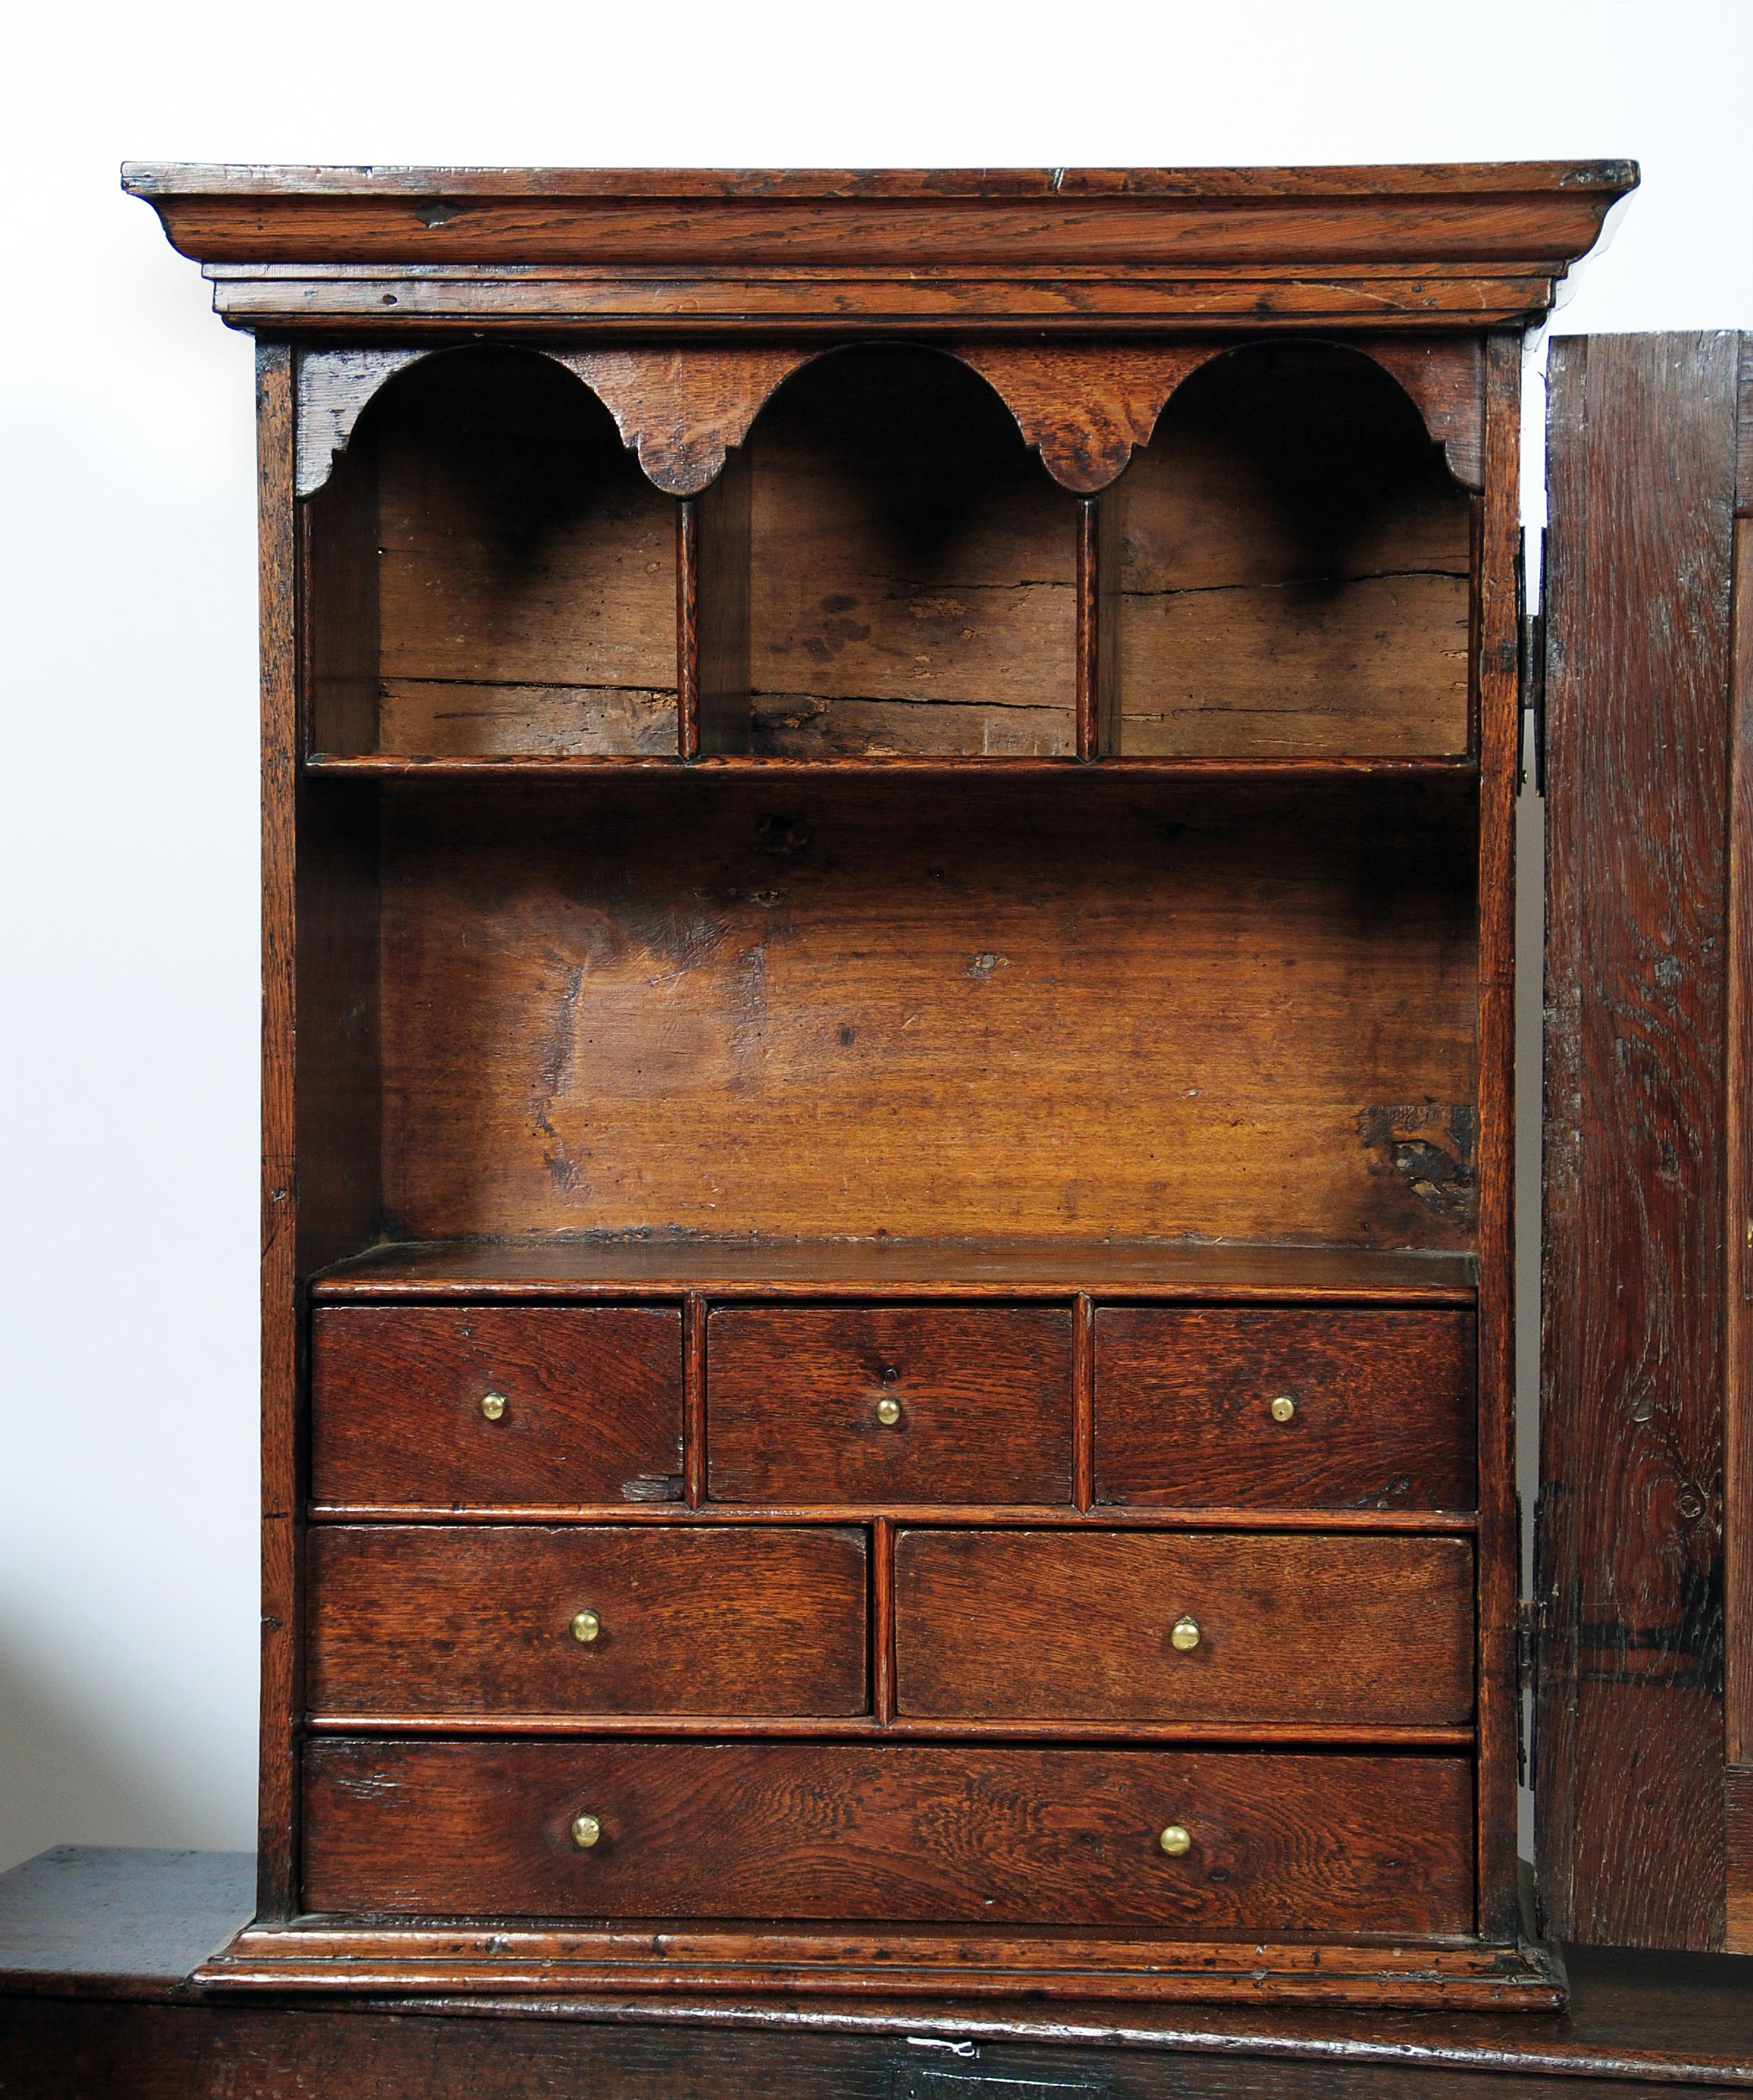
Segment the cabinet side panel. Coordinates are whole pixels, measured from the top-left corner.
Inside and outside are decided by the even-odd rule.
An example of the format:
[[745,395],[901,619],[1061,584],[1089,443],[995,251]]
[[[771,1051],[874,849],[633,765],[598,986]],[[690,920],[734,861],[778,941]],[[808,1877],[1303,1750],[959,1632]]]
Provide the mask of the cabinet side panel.
[[1704,334],[1594,338],[1554,345],[1549,400],[1546,1251],[1539,1593],[1546,1613],[1536,1807],[1545,1900],[1552,1929],[1566,1939],[1699,1948],[1722,1943],[1724,1909],[1723,1484],[1726,955],[1729,768],[1729,664],[1737,338]]
[[305,1448],[303,1282],[313,1270],[371,1242],[381,1215],[377,1010],[378,792],[370,783],[300,780],[302,710],[312,690],[319,621],[328,668],[364,662],[375,646],[375,607],[345,554],[370,559],[354,536],[317,561],[294,483],[295,362],[287,345],[265,342],[258,351],[258,444],[262,731],[263,1210],[262,1270],[263,1580],[258,1899],[265,1918],[296,1908],[297,1817],[293,1768],[302,1703],[301,1608]]
[[1515,1615],[1517,1594],[1514,1408],[1514,850],[1518,710],[1516,565],[1518,549],[1521,338],[1507,333],[1490,338],[1486,359],[1485,483],[1478,532],[1476,701],[1480,767],[1478,1040],[1479,1331],[1478,1345],[1479,1543],[1478,1568],[1478,1862],[1480,1930],[1495,1937],[1513,1935],[1518,1921],[1516,1844]]
[[297,1419],[300,1374],[293,1051],[295,1018],[296,832],[298,726],[295,611],[298,551],[294,499],[293,389],[291,349],[284,344],[262,342],[257,354],[262,766],[262,1509],[263,1512],[258,1904],[262,1918],[287,1917],[296,1906],[297,1790],[293,1732],[300,1695],[297,1630],[299,1552]]

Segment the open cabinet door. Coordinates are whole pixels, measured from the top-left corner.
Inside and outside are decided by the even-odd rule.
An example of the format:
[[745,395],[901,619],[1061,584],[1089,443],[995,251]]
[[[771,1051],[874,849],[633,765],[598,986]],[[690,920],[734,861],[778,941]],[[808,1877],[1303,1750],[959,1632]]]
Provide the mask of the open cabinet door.
[[1548,536],[1545,570],[1547,851],[1545,1221],[1540,1496],[1535,1529],[1536,1862],[1548,1928],[1566,1939],[1691,1948],[1753,1948],[1753,338],[1721,333],[1566,338],[1553,345],[1548,408]]

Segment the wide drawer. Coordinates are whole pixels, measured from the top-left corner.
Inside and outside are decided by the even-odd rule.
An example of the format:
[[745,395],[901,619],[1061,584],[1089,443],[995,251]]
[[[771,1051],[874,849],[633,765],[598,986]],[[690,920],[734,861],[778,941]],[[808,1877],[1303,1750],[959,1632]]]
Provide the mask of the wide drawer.
[[1059,1309],[873,1308],[723,1309],[711,1313],[707,1330],[709,1495],[715,1500],[748,1504],[1067,1503],[1072,1488],[1072,1336],[1070,1313]]
[[1459,1311],[1162,1309],[1099,1308],[1095,1317],[1095,1493],[1099,1503],[1270,1509],[1472,1510],[1477,1502],[1473,1315]]
[[312,1319],[311,1485],[318,1504],[455,1508],[645,1502],[681,1498],[681,1315],[672,1308],[319,1308]]
[[[1462,1933],[1473,1926],[1471,1764],[1460,1758],[813,1744],[408,1742],[314,1740],[305,1750],[304,1904],[311,1912],[424,1917],[829,1919],[1088,1924],[1132,1921],[1264,1934],[1336,1931]],[[1161,1841],[1184,1831],[1186,1848],[1171,1855]]]
[[1297,1725],[1455,1727],[1469,1723],[1473,1710],[1473,1556],[1470,1541],[1447,1538],[908,1529],[896,1536],[894,1579],[897,1709],[902,1717]]
[[313,1713],[355,1716],[478,1716],[499,1714],[817,1716],[854,1714],[866,1710],[866,1544],[861,1530],[598,1526],[568,1528],[379,1526],[314,1526],[309,1534],[307,1692]]

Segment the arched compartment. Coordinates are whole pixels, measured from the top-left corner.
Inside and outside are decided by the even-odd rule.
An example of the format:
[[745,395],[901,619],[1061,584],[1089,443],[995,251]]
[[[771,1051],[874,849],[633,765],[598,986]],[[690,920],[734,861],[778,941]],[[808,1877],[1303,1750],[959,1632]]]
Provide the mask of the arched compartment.
[[427,357],[390,382],[366,409],[328,483],[309,504],[315,670],[310,741],[316,753],[408,757],[673,754],[676,736],[674,502],[649,483],[604,408],[578,379],[547,356],[519,350],[473,349]]
[[1024,443],[1011,415],[984,380],[948,355],[921,347],[874,346],[835,352],[814,360],[783,386],[756,421],[736,470],[747,476],[749,748],[761,755],[904,757],[1060,756],[1075,749],[1076,506]]
[[1452,478],[1414,406],[1392,377],[1363,354],[1336,346],[1298,342],[1251,345],[1200,366],[1168,400],[1152,439],[1103,501],[1119,572],[1109,612],[1117,651],[1107,701],[1109,745],[1122,755],[1252,758],[1463,757],[1470,748],[1472,498]]

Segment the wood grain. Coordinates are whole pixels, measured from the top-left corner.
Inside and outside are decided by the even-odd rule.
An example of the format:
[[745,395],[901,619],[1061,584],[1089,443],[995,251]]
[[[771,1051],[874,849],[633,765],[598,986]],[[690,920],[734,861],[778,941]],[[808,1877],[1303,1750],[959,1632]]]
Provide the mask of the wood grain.
[[1548,428],[1548,683],[1547,1237],[1539,1583],[1547,1616],[1536,1806],[1549,1914],[1559,1931],[1641,1944],[1720,1944],[1724,1930],[1723,1520],[1724,951],[1730,743],[1729,692],[1738,341],[1727,334],[1571,339],[1553,346]]
[[1239,1726],[1232,1722],[1035,1719],[910,1717],[881,1718],[876,1714],[801,1717],[724,1714],[682,1716],[672,1712],[565,1714],[508,1710],[491,1714],[328,1711],[306,1718],[305,1730],[311,1736],[463,1740],[528,1738],[573,1740],[647,1738],[747,1742],[785,1740],[948,1743],[966,1747],[998,1744],[1235,1749],[1416,1753],[1475,1751],[1477,1731],[1472,1725],[1430,1727],[1372,1723],[1365,1720]]
[[751,477],[750,642],[754,749],[761,753],[952,751],[991,756],[1073,751],[1077,505],[1042,472],[998,398],[964,366],[934,350],[897,347],[844,351],[816,361],[785,384],[754,425],[747,448]]
[[658,2019],[628,2018],[624,2002],[571,1996],[575,2018],[555,2018],[551,1994],[528,2010],[442,1997],[391,2016],[362,2017],[358,2000],[118,2004],[20,2000],[0,2036],[0,2066],[21,2093],[64,2093],[76,2075],[93,2091],[127,2091],[130,2100],[369,2100],[416,2090],[424,2100],[526,2100],[547,2093],[588,2092],[593,2100],[742,2100],[749,2092],[790,2100],[1491,2100],[1512,2089],[1519,2100],[1623,2100],[1678,2089],[1716,2099],[1749,2088],[1740,2030],[1745,2008],[1732,1963],[1645,1964],[1600,1949],[1567,1954],[1577,2010],[1566,2019],[1519,2018],[1508,1979],[1476,2009],[1406,2007],[1403,1980],[1389,2009],[1294,2002],[1262,2009],[1233,1990],[1227,2004],[1016,2005],[868,2001],[855,2008],[760,1997],[733,2008],[698,1994]]
[[1499,1938],[1516,1930],[1519,1919],[1517,1755],[1522,1714],[1517,1646],[1522,1545],[1516,1427],[1515,1079],[1517,1050],[1515,857],[1522,740],[1519,562],[1522,342],[1505,333],[1485,344],[1485,494],[1477,507],[1475,708],[1480,762],[1478,1044],[1479,1293],[1478,1343],[1479,1484],[1478,1865],[1481,1931]]
[[[1210,1502],[1257,1508],[1470,1510],[1477,1502],[1473,1318],[1468,1312],[1099,1308],[1095,1316],[1095,1498],[1099,1504],[1160,1505],[1190,1509]],[[1295,1409],[1288,1422],[1273,1418],[1271,1401],[1288,1397]]]
[[484,1932],[478,1925],[338,1926],[317,1920],[292,1929],[247,1930],[195,1980],[229,1992],[302,1990],[416,1993],[447,2001],[484,1996],[496,2011],[513,1994],[538,1994],[568,2009],[588,2002],[613,2018],[625,1993],[660,1992],[685,2005],[720,2005],[727,2023],[747,2010],[735,2001],[757,1992],[783,2011],[816,2011],[806,2001],[830,1986],[853,2020],[879,2005],[892,2018],[910,2003],[960,2023],[1015,2015],[993,2001],[1110,2002],[1143,2007],[1201,2001],[1335,2006],[1557,2012],[1564,2004],[1563,1972],[1553,1958],[1533,1943],[1495,1948],[1452,1939],[1395,1946],[1379,1940],[1261,1940],[1233,1934],[1185,1939],[1126,1928],[1072,1930],[970,1926],[664,1928],[661,1921],[522,1930],[514,1920]]
[[[1050,339],[1027,342],[973,342],[956,346],[957,354],[991,381],[1055,481],[1081,495],[1094,495],[1117,480],[1137,449],[1148,443],[1169,397],[1203,364],[1237,346],[1205,335],[1176,342]],[[1410,336],[1359,337],[1352,346],[1389,372],[1417,407],[1431,440],[1441,444],[1451,474],[1472,489],[1482,485],[1482,344],[1478,335]]]
[[383,985],[386,1205],[401,1237],[661,1229],[791,1237],[978,1236],[1186,1237],[1451,1250],[1471,1247],[1467,1132],[1473,1088],[1473,821],[1467,783],[1392,782],[1216,792],[1106,781],[1090,770],[1066,783],[764,788],[716,778],[623,782],[590,799],[530,787],[520,805],[412,784],[386,809]]
[[550,359],[483,348],[427,360],[390,382],[369,409],[353,443],[375,447],[381,699],[377,749],[425,756],[478,752],[674,752],[676,747],[674,532],[671,504],[643,477],[601,404]]
[[[720,1856],[751,1906],[755,1870],[721,1816],[686,1851],[663,1758],[832,1811],[875,1920],[917,1829],[919,1917],[954,1884],[956,1942],[709,1933],[685,1953],[581,1924],[527,1958],[611,1989],[908,1988],[1064,1992],[1077,1960],[993,1936],[990,1902],[1041,1904],[1043,1933],[1161,1893],[1077,1880],[1120,1769],[1213,1772],[1218,1798],[1324,1833],[1312,1770],[1386,1877],[1357,1898],[1274,1824],[1265,1880],[1304,1952],[1275,1952],[1220,1858],[1177,1952],[1125,1950],[1097,1923],[1104,1991],[1556,1995],[1553,1975],[1515,1947],[1512,1105],[1517,335],[1635,171],[1605,165],[1483,170],[827,174],[139,170],[130,179],[203,254],[226,317],[262,326],[266,778],[264,1939],[223,1974],[390,1979],[504,1990],[524,1960],[324,1924],[302,1956],[276,1936],[300,1895],[294,1758],[501,1757],[624,1757],[663,1824],[663,1915],[694,1929]],[[1703,1030],[1693,1074],[1736,1145],[1731,1009],[1682,991],[1674,1010]],[[1200,1575],[1213,1628],[1189,1661],[1161,1652],[1160,1599],[1181,1569]],[[566,1645],[548,1603],[583,1568],[614,1592],[607,1645]],[[487,1812],[487,1866],[531,1886],[517,1782]],[[1739,1610],[1739,1563],[1704,1556],[1685,1622]],[[1695,789],[1698,709],[1686,701],[1649,777]],[[1347,1776],[1376,1768],[1434,1793],[1403,1824]],[[1017,1776],[1096,1775],[1089,1829]],[[1256,1418],[1267,1328],[1278,1385],[1312,1376],[1288,1424]],[[1728,1248],[1692,1234],[1685,1260],[1719,1263],[1718,1361],[1733,1348]],[[1719,1494],[1688,1445],[1673,1501]],[[1099,1330],[1111,1318],[1134,1357],[1117,1386]],[[1398,1935],[1358,1963],[1330,1943],[1360,1931]],[[1726,952],[1694,912],[1701,970]],[[910,1553],[931,1595],[909,1620]]]
[[1732,1762],[1725,1771],[1725,1908],[1724,1943],[1726,1951],[1743,1955],[1753,1954],[1753,1767]]
[[258,1829],[258,1899],[263,1917],[284,1917],[294,1906],[298,1839],[297,1716],[303,1701],[298,1628],[303,1529],[299,1500],[305,1459],[301,1394],[303,1368],[298,1286],[302,1260],[322,1246],[321,1226],[300,1211],[299,1095],[293,1049],[300,1016],[300,877],[297,783],[299,638],[296,618],[300,554],[293,496],[295,407],[291,352],[284,343],[258,346],[255,369],[260,591],[260,699],[262,748],[262,1145],[260,1165],[260,1299],[262,1573]]
[[1151,442],[1112,493],[1121,545],[1118,611],[1119,749],[1127,754],[1456,753],[1469,748],[1469,507],[1403,392],[1360,354],[1332,346],[1253,346],[1205,364],[1172,395]]
[[677,728],[676,756],[688,762],[698,758],[701,748],[701,629],[702,622],[700,524],[698,504],[693,498],[683,498],[676,505],[675,540]]
[[[1376,329],[1523,329],[1550,306],[1555,277],[1538,268],[1471,270],[1453,265],[1345,264],[1317,276],[1243,262],[1195,273],[1172,262],[1160,265],[1029,266],[962,276],[881,265],[833,269],[758,265],[747,271],[701,267],[671,273],[614,266],[458,264],[425,266],[208,264],[216,311],[231,326],[343,343],[392,327],[416,331],[421,341],[526,341],[531,334],[588,333],[597,339],[649,339],[654,331],[726,340],[777,332],[838,345],[850,338],[890,339],[900,330],[1011,338],[1019,331],[1081,338],[1107,325],[1174,338],[1188,333],[1355,334]],[[385,284],[394,285],[394,312],[385,316]]]
[[[995,2004],[867,1995],[858,2002],[751,1995],[742,2001],[680,1993],[646,2012],[609,1996],[566,1993],[552,1974],[537,1993],[387,2010],[346,1987],[272,2003],[187,1988],[190,1969],[248,1917],[253,1862],[249,1855],[59,1846],[0,1877],[0,2063],[30,2093],[25,2069],[66,2090],[71,2063],[100,2089],[167,2100],[235,2100],[239,2089],[277,2099],[318,2090],[344,2100],[404,2089],[527,2100],[544,2073],[616,2096],[692,2091],[719,2060],[787,2095],[845,2092],[889,2100],[888,2079],[929,2068],[971,2079],[1027,2078],[1161,2100],[1165,2086],[1200,2094],[1414,2093],[1473,2100],[1489,2090],[1580,2097],[1683,2085],[1693,2091],[1747,2090],[1753,2070],[1746,2062],[1747,1964],[1730,1957],[1569,1947],[1563,1951],[1572,1996],[1564,2019],[1523,2019],[1482,2006],[1414,2009],[1273,2002]],[[1492,1958],[1441,1946],[1419,1951],[1390,1947],[1325,1949],[1324,1961],[1349,1973],[1372,1953],[1385,1979],[1405,1979],[1420,1957],[1447,1977]],[[318,1935],[310,1928],[249,1937],[257,1961],[277,1941],[307,1948]],[[489,1935],[478,1930],[403,1937],[474,1953]],[[504,1939],[532,1966],[553,1935],[513,1927]],[[53,2037],[43,2020],[59,2011],[69,2026]],[[149,2010],[174,2025],[148,2027]]]
[[[904,1716],[1192,1720],[1246,1728],[1313,1723],[1451,1727],[1467,1723],[1473,1710],[1473,1550],[1465,1540],[902,1530],[896,1534],[896,1591],[898,1712]],[[1170,1643],[1170,1628],[1185,1616],[1199,1627],[1198,1646],[1182,1653]]]
[[[973,2084],[1027,2080],[1118,2100],[1161,2100],[1165,2091],[1255,2100],[1334,2093],[1473,2100],[1509,2089],[1550,2100],[1663,2090],[1746,2091],[1753,2079],[1745,2059],[1746,1964],[1729,1958],[1575,1948],[1564,1950],[1572,1995],[1566,2018],[1526,2019],[1485,2007],[1411,2010],[1301,2003],[987,2003],[869,1996],[858,2001],[678,1995],[645,2016],[622,1999],[565,1992],[552,1974],[539,1994],[464,2000],[452,1992],[391,2012],[350,1988],[255,2003],[187,1988],[190,1968],[247,1915],[251,1863],[247,1855],[63,1846],[0,1877],[0,2066],[20,2093],[114,2090],[146,2100],[285,2100],[316,2092],[346,2100],[416,2090],[436,2100],[527,2100],[544,2085],[614,2096],[742,2093],[751,2080],[787,2100],[835,2093],[894,2100],[890,2085],[928,2073]],[[1355,1948],[1327,1951],[1349,1977],[1373,1951],[1385,1980],[1408,1974],[1410,1952]],[[532,1966],[544,1935],[515,1928],[504,1937]],[[1458,1973],[1456,1951],[1438,1947],[1425,1957],[1442,1974]],[[448,1936],[473,1952],[487,1935],[478,1931]],[[310,1930],[282,1936],[308,1946]]]
[[[315,1740],[306,1753],[306,1904],[315,1912],[442,1917],[463,1903],[503,1917],[666,1917],[698,1914],[703,1885],[722,1917],[1189,1926],[1255,1932],[1341,1930],[1391,1917],[1403,1931],[1464,1931],[1472,1917],[1470,1776],[1461,1760],[818,1745],[372,1743]],[[1172,1860],[1157,1848],[1158,1829],[1178,1817],[1196,1833],[1192,1851]],[[602,1821],[601,1842],[582,1853],[569,1837],[572,1819],[586,1809]]]
[[694,505],[698,520],[696,549],[699,567],[698,646],[700,730],[699,752],[710,757],[747,754],[753,731],[749,694],[751,677],[751,471],[745,452],[732,454],[722,472]]
[[[1732,580],[1731,710],[1725,1028],[1724,1504],[1726,1511],[1753,1512],[1753,336],[1742,335],[1738,350],[1737,499]],[[1753,1521],[1730,1515],[1724,1533],[1725,1751],[1729,1767],[1753,1767]],[[1729,1785],[1729,1944],[1753,1952],[1753,1815],[1736,1815],[1736,1800],[1753,1782]]]
[[1360,170],[971,170],[795,172],[240,169],[130,163],[124,185],[154,205],[174,244],[218,276],[222,311],[247,325],[403,331],[580,319],[683,333],[770,326],[848,333],[954,319],[1014,336],[1020,322],[1086,335],[1108,327],[1352,324],[1368,328],[1481,325],[1531,317],[1550,304],[1555,278],[1593,241],[1608,205],[1636,183],[1636,167],[1623,161]]
[[[840,1503],[976,1502],[1068,1503],[1072,1493],[1073,1322],[1069,1309],[716,1309],[707,1317],[709,1494],[715,1502]],[[899,1405],[898,1420],[886,1425],[876,1410],[886,1401]]]
[[[470,1308],[349,1307],[319,1309],[312,1317],[311,1493],[320,1502],[422,1503],[438,1509],[513,1501],[677,1502],[683,1497],[681,1317],[679,1310],[482,1307]],[[497,1420],[482,1414],[482,1401],[496,1392],[506,1403]]]
[[1213,353],[1200,342],[1164,345],[1112,341],[978,343],[958,346],[958,354],[989,381],[1009,407],[1021,431],[1056,482],[1080,496],[1092,496],[1110,485],[1126,467],[1136,449],[1147,443],[1164,404],[1187,374]]
[[814,353],[799,346],[713,344],[683,349],[672,343],[597,348],[565,348],[551,353],[580,377],[612,413],[623,443],[634,450],[649,480],[674,496],[696,496],[721,473],[729,451],[742,444],[755,417],[773,389]]
[[[328,1525],[314,1529],[308,1576],[308,1696],[313,1713],[591,1716],[597,1714],[804,1715],[860,1714],[866,1709],[866,1544],[861,1530],[590,1526],[566,1529]],[[597,1614],[601,1630],[588,1643],[573,1638],[571,1619],[584,1609]]]
[[680,1295],[691,1290],[729,1298],[939,1296],[1071,1299],[1081,1290],[1144,1299],[1468,1307],[1474,1301],[1474,1259],[1467,1254],[1394,1252],[1376,1248],[1157,1243],[1066,1239],[771,1241],[652,1233],[384,1242],[337,1263],[311,1280],[311,1296],[319,1302],[500,1298],[517,1301]]
[[319,492],[346,455],[362,412],[390,377],[437,351],[433,347],[380,345],[331,346],[308,343],[294,348],[297,401],[295,424],[295,494],[302,500]]

